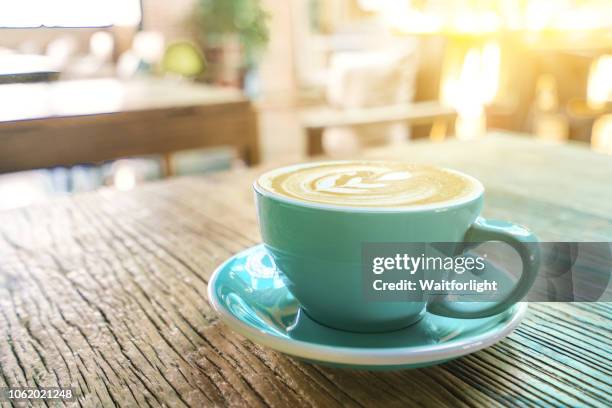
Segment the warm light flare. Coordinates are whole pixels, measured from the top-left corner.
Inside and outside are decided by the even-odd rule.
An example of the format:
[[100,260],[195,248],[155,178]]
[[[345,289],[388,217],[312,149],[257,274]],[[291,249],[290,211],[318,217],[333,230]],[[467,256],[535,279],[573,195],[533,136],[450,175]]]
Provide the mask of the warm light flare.
[[612,55],[605,55],[596,59],[591,65],[589,74],[587,92],[587,102],[590,108],[597,110],[604,108],[607,103],[612,101]]
[[481,69],[483,85],[482,86],[482,94],[483,102],[486,104],[493,102],[497,94],[500,80],[501,60],[501,51],[500,47],[497,43],[491,42],[484,45],[481,55]]
[[483,135],[486,128],[486,122],[484,114],[484,107],[494,101],[499,85],[501,61],[501,53],[499,45],[495,42],[488,42],[484,46],[471,48],[463,55],[463,60],[451,59],[442,80],[441,93],[441,101],[457,110],[458,116],[456,131],[456,137],[463,139],[469,139]]
[[387,25],[396,30],[408,33],[435,33],[480,35],[494,33],[507,30],[533,32],[577,31],[609,29],[612,25],[612,2],[605,0],[544,0],[452,1],[443,2],[435,1],[384,0],[359,0],[360,7],[364,10],[378,15]]
[[485,84],[481,80],[480,76],[481,72],[481,55],[479,50],[473,48],[468,51],[465,58],[460,75],[455,86],[456,92],[453,99],[454,106],[457,110],[460,117],[477,117],[481,115],[483,110],[484,100],[483,96]]
[[591,146],[593,150],[598,152],[612,155],[612,114],[608,114],[601,117],[596,120],[593,126],[591,140]]

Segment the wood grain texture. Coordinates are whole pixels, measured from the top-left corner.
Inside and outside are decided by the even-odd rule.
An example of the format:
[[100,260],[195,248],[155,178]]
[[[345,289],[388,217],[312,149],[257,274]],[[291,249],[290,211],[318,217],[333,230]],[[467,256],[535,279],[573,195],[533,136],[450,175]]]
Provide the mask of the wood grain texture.
[[[206,284],[215,267],[235,252],[260,242],[250,184],[262,168],[197,178],[180,178],[144,185],[128,193],[108,189],[56,200],[47,204],[0,213],[0,386],[75,386],[80,396],[73,406],[236,406],[273,407],[418,406],[524,406],[612,406],[612,373],[611,304],[531,304],[526,319],[513,334],[495,346],[441,366],[394,372],[347,371],[303,363],[263,348],[239,336],[220,323],[206,300]],[[569,240],[612,239],[612,191],[605,187],[612,170],[612,159],[572,147],[547,146],[498,135],[480,143],[415,144],[399,149],[373,151],[371,157],[400,157],[435,162],[465,170],[482,178],[488,189],[485,215],[512,219],[529,225],[544,239],[565,238]]]

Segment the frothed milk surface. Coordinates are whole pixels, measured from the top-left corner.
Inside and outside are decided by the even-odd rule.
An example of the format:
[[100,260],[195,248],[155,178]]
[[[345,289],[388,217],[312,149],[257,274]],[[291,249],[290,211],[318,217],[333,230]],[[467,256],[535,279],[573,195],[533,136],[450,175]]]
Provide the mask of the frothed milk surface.
[[478,194],[482,188],[477,181],[453,171],[432,166],[399,162],[375,161],[337,161],[316,163],[285,167],[265,173],[258,179],[257,184],[263,189],[281,196],[300,201],[338,206],[383,208],[388,207],[414,207],[433,204],[450,203]]

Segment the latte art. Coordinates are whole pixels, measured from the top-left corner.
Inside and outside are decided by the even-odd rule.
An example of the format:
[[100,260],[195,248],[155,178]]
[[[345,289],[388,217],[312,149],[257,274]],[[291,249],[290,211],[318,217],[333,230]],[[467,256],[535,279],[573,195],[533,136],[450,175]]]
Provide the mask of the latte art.
[[263,189],[291,199],[329,205],[359,207],[411,207],[453,201],[479,193],[480,185],[472,179],[455,172],[437,167],[400,162],[356,161],[344,161],[308,164],[278,169],[267,173],[260,177],[257,183]]

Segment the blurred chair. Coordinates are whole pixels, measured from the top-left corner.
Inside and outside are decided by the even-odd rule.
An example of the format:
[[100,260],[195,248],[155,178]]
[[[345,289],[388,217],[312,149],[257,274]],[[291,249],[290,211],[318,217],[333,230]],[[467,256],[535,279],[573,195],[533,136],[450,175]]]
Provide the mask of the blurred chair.
[[302,126],[306,130],[308,154],[313,155],[325,152],[331,155],[340,155],[353,153],[361,148],[408,140],[409,134],[408,124],[432,123],[437,120],[451,120],[455,117],[453,110],[431,102],[411,104],[415,89],[414,83],[418,64],[418,60],[415,47],[409,45],[389,50],[372,52],[351,52],[339,53],[332,58],[328,75],[327,98],[327,106],[309,110],[302,114]]
[[325,129],[330,128],[342,127],[356,129],[373,125],[400,123],[413,125],[447,123],[445,129],[452,128],[451,124],[456,119],[456,113],[452,108],[440,105],[437,101],[430,101],[391,106],[340,110],[327,107],[310,109],[302,113],[301,123],[307,138],[306,145],[307,155],[313,156],[329,152],[324,149],[323,140],[323,133]]

